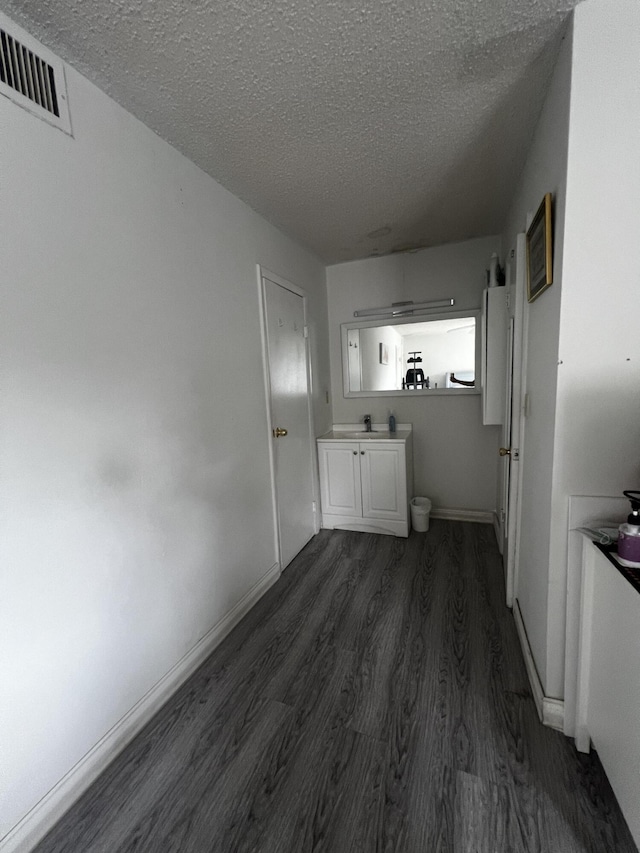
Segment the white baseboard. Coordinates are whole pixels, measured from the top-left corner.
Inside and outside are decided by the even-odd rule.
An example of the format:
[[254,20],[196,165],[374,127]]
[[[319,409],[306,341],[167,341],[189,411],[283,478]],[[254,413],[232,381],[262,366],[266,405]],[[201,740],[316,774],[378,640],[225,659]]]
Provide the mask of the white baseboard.
[[324,514],[322,521],[323,528],[355,531],[389,535],[393,535],[397,537],[408,537],[410,530],[408,521],[380,520],[371,519],[371,520],[362,519],[361,517]]
[[513,613],[522,650],[528,677],[539,718],[543,721],[543,704],[544,694],[541,681],[536,668],[520,609],[518,599],[514,600]]
[[492,512],[492,516],[494,531],[499,552],[502,556],[503,552],[503,544],[498,516],[496,512]]
[[178,689],[195,671],[275,582],[280,577],[280,566],[276,564],[245,594],[235,606],[116,723],[92,748],[0,841],[0,852],[5,853],[28,853],[53,827],[61,817],[130,742]]
[[462,509],[434,508],[430,512],[430,517],[447,520],[493,524],[494,522],[495,513],[488,511],[482,511]]
[[527,635],[519,604],[518,599],[514,600],[513,613],[524,658],[528,677],[539,718],[543,724],[560,731],[564,730],[564,701],[545,696],[542,684],[539,677]]
[[543,710],[542,721],[545,725],[564,733],[564,701],[550,698],[545,696],[543,699]]

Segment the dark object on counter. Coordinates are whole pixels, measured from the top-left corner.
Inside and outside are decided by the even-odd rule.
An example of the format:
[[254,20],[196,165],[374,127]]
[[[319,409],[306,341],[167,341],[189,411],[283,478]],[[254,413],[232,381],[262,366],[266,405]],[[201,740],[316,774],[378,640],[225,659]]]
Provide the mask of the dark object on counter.
[[626,490],[622,493],[629,499],[632,511],[627,518],[627,522],[620,525],[617,548],[618,552],[618,558],[623,565],[634,568],[640,568],[640,491],[632,490]]

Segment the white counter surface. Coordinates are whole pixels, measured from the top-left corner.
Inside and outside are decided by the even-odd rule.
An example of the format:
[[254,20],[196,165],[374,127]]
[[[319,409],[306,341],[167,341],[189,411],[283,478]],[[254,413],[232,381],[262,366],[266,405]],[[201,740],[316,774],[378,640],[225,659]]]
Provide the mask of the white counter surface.
[[377,440],[384,441],[406,441],[412,432],[412,425],[407,423],[398,423],[396,431],[390,434],[387,423],[372,423],[372,432],[366,432],[363,424],[333,424],[332,430],[318,437],[316,441],[363,441]]
[[318,441],[345,441],[349,440],[356,441],[368,441],[372,440],[381,441],[405,441],[411,434],[411,429],[398,429],[393,433],[386,431],[379,430],[368,432],[363,431],[339,430],[334,429],[317,438]]

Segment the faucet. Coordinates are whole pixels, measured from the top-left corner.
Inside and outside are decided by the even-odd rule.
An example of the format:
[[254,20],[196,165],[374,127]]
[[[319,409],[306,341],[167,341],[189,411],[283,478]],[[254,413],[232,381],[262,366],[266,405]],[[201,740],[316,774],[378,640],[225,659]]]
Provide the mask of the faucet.
[[371,416],[370,414],[366,414],[363,419],[364,424],[366,433],[367,432],[371,432],[372,431],[371,422]]

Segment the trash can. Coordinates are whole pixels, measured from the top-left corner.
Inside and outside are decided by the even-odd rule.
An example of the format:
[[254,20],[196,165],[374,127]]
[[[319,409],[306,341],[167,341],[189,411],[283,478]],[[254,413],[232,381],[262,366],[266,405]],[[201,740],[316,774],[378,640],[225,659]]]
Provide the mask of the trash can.
[[411,520],[413,529],[419,532],[426,532],[429,528],[429,515],[431,508],[431,501],[423,497],[415,497],[410,501],[411,513]]

